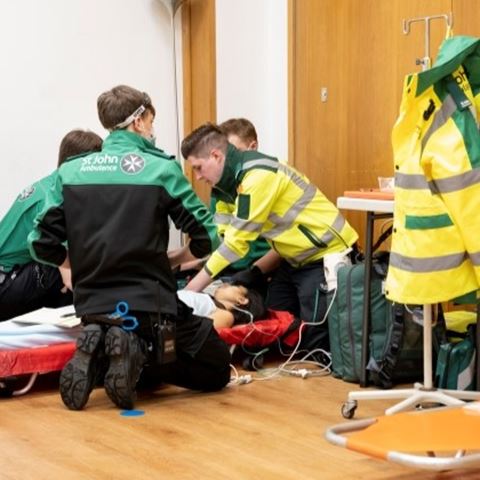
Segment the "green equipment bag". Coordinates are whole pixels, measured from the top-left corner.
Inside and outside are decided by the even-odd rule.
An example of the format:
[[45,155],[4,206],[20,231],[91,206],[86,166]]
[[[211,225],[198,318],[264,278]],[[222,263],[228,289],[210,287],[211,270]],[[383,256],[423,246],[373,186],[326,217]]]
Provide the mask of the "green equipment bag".
[[[359,382],[360,374],[362,334],[363,309],[364,299],[364,282],[365,265],[361,263],[339,268],[337,275],[337,290],[328,294],[328,303],[333,302],[328,315],[329,338],[332,357],[332,375],[349,382]],[[387,305],[382,290],[382,282],[376,272],[372,271],[371,293],[370,306],[372,319],[381,319],[381,323],[385,324]],[[373,321],[377,328],[371,328],[371,332],[375,332],[370,339],[370,349],[372,349],[372,337],[377,339],[383,329],[377,321]]]
[[[476,390],[476,378],[475,374],[476,360],[476,348],[475,337],[476,325],[469,325],[466,333],[447,331],[450,341],[441,344],[438,355],[435,373],[435,387],[440,388],[459,390]],[[455,342],[453,337],[460,338],[460,341]]]
[[[414,381],[422,378],[423,370],[423,329],[421,322],[423,312],[421,307],[409,307],[389,302],[386,298],[382,288],[389,259],[384,254],[383,259],[374,259],[371,278],[369,344],[369,357],[367,363],[368,379],[380,388],[392,388],[394,381]],[[360,378],[362,339],[365,264],[360,263],[342,267],[337,271],[337,290],[328,294],[329,302],[333,301],[328,317],[328,321],[332,362],[332,375],[349,382],[358,382]],[[414,321],[417,317],[420,321]]]

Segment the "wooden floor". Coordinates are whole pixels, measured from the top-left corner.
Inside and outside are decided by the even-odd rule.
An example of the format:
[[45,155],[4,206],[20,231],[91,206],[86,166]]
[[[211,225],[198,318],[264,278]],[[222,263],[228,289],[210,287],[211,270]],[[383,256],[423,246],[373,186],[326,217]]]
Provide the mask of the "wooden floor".
[[[140,397],[136,407],[144,411],[144,416],[126,417],[110,403],[103,389],[95,389],[84,412],[71,412],[64,407],[54,385],[55,377],[24,396],[0,400],[0,480],[54,479],[95,479],[252,480],[381,479],[396,480],[419,479],[480,479],[480,470],[440,474],[412,470],[363,456],[329,444],[322,437],[327,426],[345,421],[341,416],[340,409],[348,391],[356,386],[328,377],[302,378],[280,377],[266,381],[255,381],[250,384],[229,387],[219,394],[199,394],[168,386]],[[389,403],[382,401],[366,401],[359,404],[356,418],[380,415]]]

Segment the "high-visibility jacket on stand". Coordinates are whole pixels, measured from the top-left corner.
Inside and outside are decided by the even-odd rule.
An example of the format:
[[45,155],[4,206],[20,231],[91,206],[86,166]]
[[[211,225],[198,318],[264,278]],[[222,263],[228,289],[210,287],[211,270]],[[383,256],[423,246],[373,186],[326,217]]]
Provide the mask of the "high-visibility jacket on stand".
[[390,262],[386,286],[387,298],[397,302],[422,304],[446,301],[479,288],[480,282],[480,137],[478,126],[480,99],[478,94],[480,82],[480,39],[469,37],[453,37],[442,44],[436,64],[430,70],[409,76],[405,80],[400,114],[392,133],[395,170],[395,210]]

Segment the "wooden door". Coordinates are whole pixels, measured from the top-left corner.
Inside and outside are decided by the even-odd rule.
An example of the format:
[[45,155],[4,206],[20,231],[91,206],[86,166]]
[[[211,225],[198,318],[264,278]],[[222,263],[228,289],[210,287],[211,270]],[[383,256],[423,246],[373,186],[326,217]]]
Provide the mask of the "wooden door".
[[453,28],[453,32],[457,35],[467,35],[479,37],[480,35],[480,5],[478,0],[452,0],[453,4],[454,23]]
[[[184,97],[184,131],[186,135],[199,126],[208,121],[216,123],[216,68],[215,25],[215,0],[187,0],[182,7],[182,22]],[[199,197],[208,205],[210,196],[210,189],[205,182],[197,181],[193,175],[190,165],[186,164],[185,171]]]
[[[413,24],[409,35],[402,34],[402,20],[421,16],[450,13],[453,0],[294,0],[290,3],[290,62],[291,66],[290,87],[290,162],[307,175],[333,202],[347,190],[377,186],[379,176],[393,176],[393,160],[390,136],[400,103],[403,78],[408,73],[422,69],[414,60],[425,56],[424,24]],[[431,25],[430,45],[432,54],[436,52],[447,31],[443,21],[433,21]],[[365,219],[364,213],[346,212],[347,217],[363,239]],[[322,89],[326,89],[327,101],[322,101]]]

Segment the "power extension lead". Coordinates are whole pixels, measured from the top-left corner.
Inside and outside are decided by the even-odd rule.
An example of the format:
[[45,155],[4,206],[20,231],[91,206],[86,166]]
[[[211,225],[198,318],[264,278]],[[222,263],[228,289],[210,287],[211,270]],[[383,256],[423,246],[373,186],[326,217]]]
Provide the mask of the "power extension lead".
[[291,370],[290,373],[291,375],[300,377],[304,379],[306,379],[310,374],[310,372],[306,369],[301,369],[297,370]]
[[251,375],[249,374],[245,374],[247,375],[242,375],[238,378],[237,383],[239,385],[247,384],[252,382],[253,379]]

